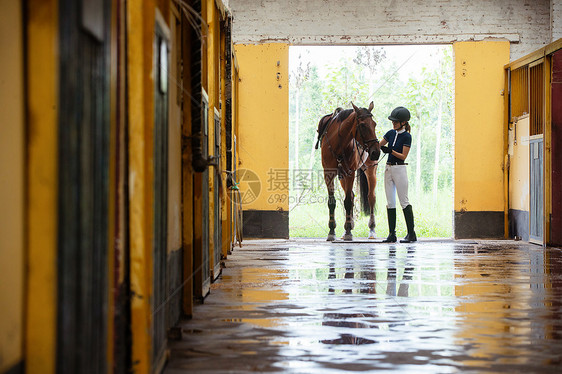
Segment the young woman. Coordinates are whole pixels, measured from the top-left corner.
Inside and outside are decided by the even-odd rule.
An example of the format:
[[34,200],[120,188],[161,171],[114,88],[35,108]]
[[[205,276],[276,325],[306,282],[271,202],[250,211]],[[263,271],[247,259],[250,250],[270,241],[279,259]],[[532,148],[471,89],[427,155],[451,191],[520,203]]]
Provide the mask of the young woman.
[[410,112],[404,107],[399,106],[392,111],[388,119],[392,121],[393,126],[393,130],[389,130],[384,136],[380,143],[382,151],[388,155],[385,171],[385,191],[387,199],[387,213],[389,229],[389,236],[382,242],[393,243],[397,241],[395,229],[396,225],[396,191],[403,211],[407,228],[407,236],[399,242],[408,243],[418,241],[414,229],[414,222],[413,211],[408,199],[408,179],[406,165],[405,161],[409,153],[412,142],[412,138],[410,132],[410,126],[408,122],[410,118]]

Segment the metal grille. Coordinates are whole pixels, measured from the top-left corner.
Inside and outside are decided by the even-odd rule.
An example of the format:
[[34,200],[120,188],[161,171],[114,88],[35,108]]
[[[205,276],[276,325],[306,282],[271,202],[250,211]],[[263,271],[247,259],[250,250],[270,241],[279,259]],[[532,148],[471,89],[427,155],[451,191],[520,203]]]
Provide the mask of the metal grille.
[[511,117],[519,117],[525,114],[529,113],[529,92],[528,88],[529,84],[528,75],[528,66],[523,66],[523,67],[516,69],[511,72]]
[[530,67],[529,80],[530,95],[529,99],[530,105],[530,135],[538,135],[543,133],[543,127],[545,114],[544,95],[544,65],[542,62]]

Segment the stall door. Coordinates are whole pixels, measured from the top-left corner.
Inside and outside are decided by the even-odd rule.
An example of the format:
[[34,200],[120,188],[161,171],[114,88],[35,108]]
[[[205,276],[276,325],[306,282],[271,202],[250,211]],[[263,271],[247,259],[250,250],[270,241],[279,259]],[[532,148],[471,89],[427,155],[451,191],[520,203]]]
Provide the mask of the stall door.
[[[210,216],[209,207],[209,167],[202,172],[196,173],[194,177],[195,196],[194,197],[194,207],[196,211],[194,215],[194,231],[195,237],[194,244],[193,263],[194,283],[193,281],[194,293],[194,297],[200,301],[209,293],[211,280],[210,268],[209,223]],[[200,118],[201,128],[201,150],[204,158],[208,158],[209,149],[208,144],[209,115],[208,112],[208,97],[205,91],[202,89]]]
[[540,244],[543,242],[543,231],[544,218],[543,199],[544,193],[543,152],[543,140],[542,136],[531,137],[530,144],[530,227],[529,236],[531,241]]
[[[220,188],[221,180],[220,182],[221,175],[217,172],[214,179],[214,186],[213,190],[214,196],[214,237],[213,260],[213,280],[219,277],[221,269],[220,265],[222,250],[222,231],[221,208]],[[214,147],[214,156],[218,163],[221,159],[221,122],[219,113],[217,109],[215,109],[214,122],[214,132],[215,136]]]
[[[207,168],[203,173],[202,181],[203,201],[203,228],[202,226],[203,243],[202,247],[203,251],[203,261],[202,265],[203,285],[202,295],[206,296],[210,290],[211,275],[210,272],[210,240],[209,236],[210,226],[210,213],[209,209],[210,207],[209,184],[209,168]],[[208,113],[208,103],[206,98],[203,107],[203,123],[202,121],[204,137],[202,144],[202,149],[204,157],[208,157],[209,152],[208,141],[209,124]]]
[[[110,2],[103,0],[79,1],[61,0],[59,5],[60,37],[59,146],[58,257],[58,279],[57,350],[57,373],[104,373],[109,371],[107,358],[108,294],[108,218],[110,106],[109,57]],[[41,329],[45,326],[30,326],[35,329]]]
[[154,46],[154,53],[156,57],[155,70],[157,76],[155,80],[154,101],[155,108],[154,117],[154,211],[153,274],[153,295],[152,304],[153,332],[152,337],[153,341],[153,363],[157,369],[163,359],[166,346],[166,284],[167,270],[167,238],[168,172],[168,42],[157,22]]
[[545,104],[544,96],[545,94],[544,84],[545,80],[544,75],[544,64],[543,59],[529,65],[529,87],[530,93],[529,97],[530,115],[530,190],[529,234],[530,241],[542,245],[544,238],[544,160],[543,146],[544,142]]

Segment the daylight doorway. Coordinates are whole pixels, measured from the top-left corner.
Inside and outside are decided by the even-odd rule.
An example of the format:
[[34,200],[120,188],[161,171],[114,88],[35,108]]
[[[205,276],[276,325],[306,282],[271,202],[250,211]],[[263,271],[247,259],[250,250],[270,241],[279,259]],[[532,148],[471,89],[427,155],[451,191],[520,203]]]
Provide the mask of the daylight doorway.
[[[410,121],[413,143],[408,158],[409,199],[413,206],[418,237],[431,238],[453,238],[454,98],[454,71],[452,45],[424,45],[420,46],[337,46],[324,47],[291,46],[289,52],[290,65],[289,122],[289,164],[290,168],[289,235],[295,238],[326,238],[328,231],[328,196],[324,182],[320,150],[315,148],[318,122],[323,115],[331,113],[338,107],[351,108],[351,100],[356,106],[367,107],[373,100],[377,135],[380,139],[393,127],[387,117],[395,106],[406,106],[413,116]],[[384,168],[382,163],[377,171],[376,238],[385,238],[388,233],[384,184]],[[357,188],[355,202],[355,227],[353,231],[355,238],[366,238],[369,234],[368,219],[359,212],[359,192]],[[337,182],[336,235],[341,236],[344,230],[345,212],[343,204],[343,191]],[[400,213],[397,220],[397,235],[403,237],[406,233],[404,218]]]

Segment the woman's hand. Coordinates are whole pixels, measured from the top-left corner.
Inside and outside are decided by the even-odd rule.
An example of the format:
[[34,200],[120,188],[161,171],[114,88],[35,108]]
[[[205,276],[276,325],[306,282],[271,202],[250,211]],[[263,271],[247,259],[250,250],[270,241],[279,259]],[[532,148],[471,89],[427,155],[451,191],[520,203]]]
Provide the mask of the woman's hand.
[[392,148],[384,145],[380,147],[381,151],[385,153],[389,153],[388,154],[392,153]]

